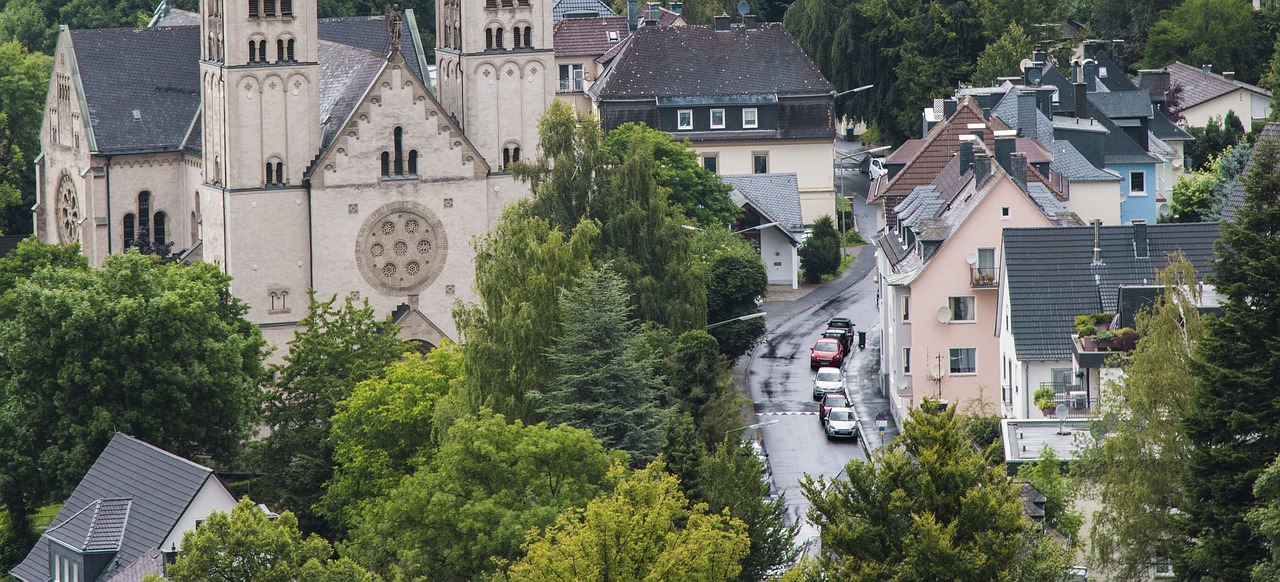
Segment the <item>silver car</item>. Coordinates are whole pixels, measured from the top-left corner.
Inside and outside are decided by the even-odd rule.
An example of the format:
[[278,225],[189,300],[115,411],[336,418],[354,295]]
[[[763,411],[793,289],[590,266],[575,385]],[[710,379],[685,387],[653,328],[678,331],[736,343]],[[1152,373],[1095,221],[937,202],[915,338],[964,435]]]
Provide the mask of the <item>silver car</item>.
[[823,394],[830,393],[843,393],[845,385],[845,376],[841,369],[833,367],[821,367],[818,371],[813,384],[813,398],[816,400],[821,398]]
[[856,418],[856,414],[854,408],[842,407],[832,409],[827,416],[825,428],[826,432],[828,438],[850,438],[856,441],[859,435]]

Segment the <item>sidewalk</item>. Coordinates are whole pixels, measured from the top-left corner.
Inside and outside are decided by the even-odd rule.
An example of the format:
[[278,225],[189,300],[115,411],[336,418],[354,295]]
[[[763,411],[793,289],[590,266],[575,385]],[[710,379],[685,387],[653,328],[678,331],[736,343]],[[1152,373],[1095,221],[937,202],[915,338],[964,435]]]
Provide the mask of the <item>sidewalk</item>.
[[[882,395],[882,388],[879,381],[880,375],[879,365],[880,355],[880,330],[878,323],[867,329],[867,348],[859,350],[855,347],[846,366],[850,383],[846,388],[859,417],[859,427],[863,436],[864,449],[872,459],[884,448],[892,443],[899,434],[887,397]],[[888,421],[886,431],[881,435],[877,429],[876,417],[879,412],[885,412]]]

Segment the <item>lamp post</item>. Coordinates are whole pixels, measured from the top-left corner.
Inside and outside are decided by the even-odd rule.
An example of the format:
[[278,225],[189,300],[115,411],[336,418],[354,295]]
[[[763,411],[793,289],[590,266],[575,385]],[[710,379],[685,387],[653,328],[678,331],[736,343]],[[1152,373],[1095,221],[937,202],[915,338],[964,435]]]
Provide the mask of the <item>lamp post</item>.
[[764,317],[768,314],[765,312],[758,312],[714,323],[708,325],[703,328],[707,329],[724,324],[737,321],[742,321]]
[[[730,231],[730,234],[736,234],[749,231],[762,229],[777,225],[777,222],[770,222],[755,226],[733,231]],[[680,227],[687,230],[694,231],[702,231],[703,229],[695,226],[682,224]]]
[[873,88],[875,84],[869,84],[837,93],[833,91],[832,96],[835,97],[839,97],[846,94],[859,92],[867,90]]
[[735,432],[762,428],[770,425],[777,424],[780,420],[774,419],[740,427],[728,430],[725,434],[730,434]]

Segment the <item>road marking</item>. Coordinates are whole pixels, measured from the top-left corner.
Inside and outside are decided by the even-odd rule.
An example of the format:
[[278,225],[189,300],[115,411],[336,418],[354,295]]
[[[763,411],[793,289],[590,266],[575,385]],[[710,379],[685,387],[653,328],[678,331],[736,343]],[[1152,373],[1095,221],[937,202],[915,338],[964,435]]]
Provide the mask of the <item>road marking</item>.
[[785,411],[783,412],[756,412],[757,416],[789,415],[816,415],[819,413],[815,411]]

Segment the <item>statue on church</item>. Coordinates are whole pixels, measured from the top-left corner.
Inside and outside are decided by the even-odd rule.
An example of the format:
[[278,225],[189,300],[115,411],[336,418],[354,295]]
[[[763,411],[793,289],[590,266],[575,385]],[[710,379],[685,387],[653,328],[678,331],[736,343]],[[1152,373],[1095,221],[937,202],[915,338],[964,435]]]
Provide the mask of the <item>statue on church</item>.
[[390,48],[391,52],[399,52],[399,44],[402,25],[402,13],[399,8],[399,4],[388,4],[385,10],[385,14],[384,18],[390,40]]

